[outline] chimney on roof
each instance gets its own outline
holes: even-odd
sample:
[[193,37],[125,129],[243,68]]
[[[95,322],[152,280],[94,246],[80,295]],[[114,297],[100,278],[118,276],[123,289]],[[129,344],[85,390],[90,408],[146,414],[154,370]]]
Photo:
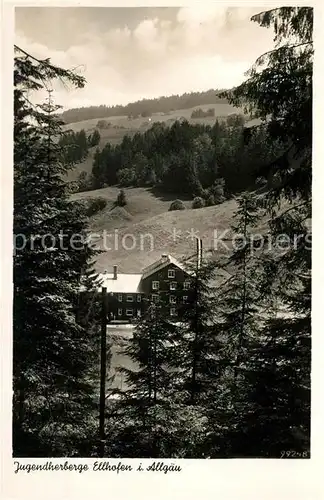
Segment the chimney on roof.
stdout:
[[166,254],[162,254],[162,259],[164,260],[168,259],[168,255]]
[[117,265],[114,265],[113,268],[113,279],[116,280],[117,280],[117,275],[118,271],[116,270],[118,270]]

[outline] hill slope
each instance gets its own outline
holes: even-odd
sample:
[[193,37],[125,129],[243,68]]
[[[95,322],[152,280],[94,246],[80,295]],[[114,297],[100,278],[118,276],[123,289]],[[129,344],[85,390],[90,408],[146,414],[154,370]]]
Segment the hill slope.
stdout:
[[229,227],[232,217],[237,205],[235,200],[229,200],[219,205],[197,209],[191,209],[192,200],[183,200],[187,210],[169,212],[170,203],[175,197],[168,197],[162,196],[148,188],[133,188],[125,189],[127,204],[124,208],[114,206],[119,190],[117,187],[108,187],[98,190],[73,194],[71,198],[75,200],[100,197],[107,199],[107,207],[91,218],[89,229],[94,235],[94,241],[104,252],[97,258],[96,270],[100,272],[111,268],[116,264],[121,272],[139,272],[146,266],[158,259],[162,253],[169,253],[178,258],[191,255],[195,252],[196,244],[194,234],[202,238],[205,252],[213,246],[214,231],[221,232]]
[[[120,272],[140,272],[143,268],[158,259],[164,253],[171,253],[175,258],[189,257],[195,253],[196,245],[196,236],[202,238],[204,250],[207,251],[214,247],[214,238],[228,228],[237,205],[235,200],[230,200],[220,205],[201,209],[165,212],[137,223],[130,221],[126,226],[113,229],[109,220],[107,229],[102,229],[101,235],[105,230],[107,235],[98,243],[104,253],[98,256],[96,267],[97,271],[102,272],[106,269],[110,269],[114,265],[118,265]],[[219,251],[224,251],[220,244]]]
[[[157,192],[149,188],[129,188],[125,189],[127,204],[124,208],[119,217],[114,217],[111,212],[120,190],[117,186],[111,186],[101,189],[90,191],[75,193],[71,196],[71,200],[78,200],[101,197],[107,199],[107,204],[106,208],[91,219],[91,231],[113,230],[122,227],[126,227],[143,221],[147,219],[167,212],[170,206],[171,202],[175,199],[174,195],[167,196],[161,195]],[[183,200],[186,207],[190,208],[192,201]],[[127,222],[125,212],[127,212],[129,221]]]
[[[205,254],[211,251],[217,255],[226,253],[231,249],[225,247],[226,243],[224,239],[231,237],[230,227],[233,222],[233,215],[237,208],[237,201],[233,198],[218,205],[196,209],[191,209],[192,200],[183,200],[186,210],[168,212],[173,197],[167,198],[148,188],[131,188],[125,189],[127,203],[125,207],[116,207],[115,203],[119,189],[115,186],[87,192],[76,193],[71,196],[72,201],[100,197],[107,199],[107,206],[103,210],[89,219],[89,230],[93,235],[93,241],[103,252],[97,258],[95,268],[98,272],[102,272],[106,269],[112,269],[112,265],[117,265],[120,272],[131,273],[140,272],[145,267],[160,258],[162,253],[168,253],[179,259],[194,255],[196,251],[196,236],[203,240],[203,250]],[[255,233],[262,234],[267,226],[267,217],[261,219],[255,229]],[[279,211],[287,209],[285,202]]]
[[67,123],[72,123],[85,120],[124,115],[138,116],[139,115],[148,116],[154,113],[167,113],[177,109],[186,109],[201,105],[211,104],[226,103],[226,99],[219,96],[220,90],[212,89],[202,92],[194,92],[177,95],[167,96],[150,99],[144,99],[124,105],[106,106],[104,105],[70,109],[62,113],[62,119]]

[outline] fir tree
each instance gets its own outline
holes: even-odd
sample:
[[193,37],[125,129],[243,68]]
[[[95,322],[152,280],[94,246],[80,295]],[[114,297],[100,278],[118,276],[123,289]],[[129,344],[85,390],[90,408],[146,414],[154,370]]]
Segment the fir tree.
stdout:
[[[228,95],[233,105],[244,105],[263,119],[270,138],[274,141],[280,139],[285,147],[276,160],[268,164],[258,173],[267,177],[269,190],[263,197],[263,204],[271,218],[268,237],[272,241],[280,235],[285,237],[287,244],[284,252],[276,241],[263,263],[264,289],[269,291],[264,298],[265,304],[277,303],[275,310],[265,316],[266,323],[251,357],[256,369],[255,385],[251,387],[250,397],[254,406],[254,415],[247,419],[247,438],[245,443],[250,443],[250,454],[279,457],[281,448],[289,448],[307,453],[309,449],[310,405],[311,263],[309,224],[311,216],[311,205],[312,109],[313,9],[309,7],[285,7],[263,12],[253,17],[262,27],[274,27],[276,48],[260,57],[250,71],[248,80]],[[258,425],[252,424],[253,416],[258,414]]]
[[216,319],[215,283],[219,277],[217,266],[213,263],[202,261],[198,268],[198,263],[185,265],[190,276],[191,288],[188,292],[187,301],[183,304],[178,304],[178,319],[173,336],[176,341],[173,350],[173,356],[169,358],[169,363],[175,371],[174,383],[177,387],[177,399],[185,404],[198,404],[207,399],[214,389],[215,378],[212,376],[217,374],[216,361],[217,357],[216,352],[218,345],[217,333],[215,329]]
[[99,188],[103,187],[105,179],[105,177],[102,166],[102,159],[100,149],[97,147],[94,154],[93,164],[92,171],[92,176],[93,180],[94,188]]
[[75,134],[76,138],[76,143],[78,150],[78,157],[80,161],[84,159],[88,154],[88,143],[85,131],[83,128],[81,131]]
[[[96,437],[95,414],[96,396],[94,390],[91,371],[96,360],[96,339],[77,320],[80,286],[83,274],[87,272],[89,260],[95,253],[86,242],[86,217],[80,205],[69,201],[67,189],[62,179],[68,168],[61,160],[62,152],[57,140],[61,133],[61,123],[55,115],[57,109],[50,98],[44,106],[31,105],[27,96],[28,91],[42,89],[50,79],[60,78],[82,88],[84,80],[73,73],[53,66],[48,60],[40,61],[16,47],[14,75],[14,141],[14,233],[24,237],[24,247],[16,251],[14,259],[14,292],[13,377],[13,452],[15,456],[80,456],[92,453]],[[79,241],[75,246],[71,243],[73,235],[79,235]]]
[[98,145],[101,137],[99,132],[98,129],[95,129],[93,133],[89,135],[88,140],[89,147],[93,147]]
[[[179,385],[175,382],[178,375],[177,363],[174,358],[175,347],[179,341],[175,326],[164,317],[162,300],[156,303],[150,303],[143,318],[137,323],[133,338],[129,340],[123,351],[135,364],[137,368],[120,368],[126,377],[127,388],[119,402],[111,405],[114,409],[113,416],[108,424],[109,432],[113,432],[115,444],[111,443],[111,452],[112,456],[177,457],[194,457],[197,452],[197,448],[203,441],[205,433],[206,419],[198,408],[190,408],[179,400],[177,393]],[[118,431],[116,425],[118,421]]]
[[[133,453],[141,451],[141,456],[158,456],[155,429],[157,422],[155,416],[157,405],[163,405],[167,400],[166,396],[172,379],[172,374],[167,369],[169,349],[166,344],[171,341],[170,326],[161,314],[161,303],[150,303],[144,317],[138,322],[132,339],[128,341],[126,346],[123,350],[123,354],[129,357],[138,366],[138,370],[119,368],[124,375],[127,388],[123,405],[127,414],[129,422],[123,432],[131,432]],[[130,454],[130,445],[125,437],[125,446]],[[134,436],[141,431],[136,442],[134,442]]]

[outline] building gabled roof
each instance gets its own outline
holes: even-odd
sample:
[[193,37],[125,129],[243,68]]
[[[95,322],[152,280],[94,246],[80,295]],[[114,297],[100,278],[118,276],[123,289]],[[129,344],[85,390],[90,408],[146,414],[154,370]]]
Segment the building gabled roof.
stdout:
[[117,273],[117,279],[114,279],[113,273],[106,272],[99,275],[100,281],[101,281],[99,290],[101,290],[101,287],[106,287],[108,293],[130,293],[128,294],[136,293],[140,293],[139,287],[142,277],[142,273],[132,274],[127,274]]
[[162,257],[157,261],[143,269],[143,272],[142,279],[144,279],[158,271],[171,264],[172,264],[181,269],[185,272],[189,274],[190,274],[183,264],[176,260],[175,258],[170,255],[162,255]]

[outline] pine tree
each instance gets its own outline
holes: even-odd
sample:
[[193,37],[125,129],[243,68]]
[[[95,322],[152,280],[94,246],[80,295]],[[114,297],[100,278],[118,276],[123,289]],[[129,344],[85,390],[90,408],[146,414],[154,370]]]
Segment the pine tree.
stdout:
[[[254,360],[258,381],[251,390],[250,397],[254,405],[254,413],[247,425],[248,430],[246,442],[250,443],[250,454],[279,457],[282,449],[294,449],[307,454],[309,448],[310,402],[311,266],[309,221],[311,217],[311,205],[312,111],[313,9],[309,7],[283,7],[261,13],[251,18],[264,27],[274,27],[276,48],[260,57],[250,71],[248,80],[228,95],[232,104],[245,106],[263,120],[270,138],[274,141],[281,140],[285,149],[274,161],[265,165],[259,174],[268,177],[268,192],[264,195],[263,204],[271,218],[268,237],[274,244],[263,265],[264,289],[269,291],[264,300],[270,304],[276,303],[276,310],[265,316],[266,322],[259,342],[255,347],[251,361]],[[284,236],[287,242],[284,252],[276,239],[279,235]],[[258,414],[258,426],[251,423]]]
[[[258,208],[252,196],[245,194],[238,201],[238,209],[234,216],[234,222],[232,226],[232,233],[234,237],[234,248],[228,262],[228,266],[233,268],[233,275],[227,284],[226,295],[225,294],[226,308],[225,313],[226,321],[223,327],[229,334],[228,340],[232,347],[232,352],[235,352],[235,361],[233,365],[233,377],[237,380],[240,369],[241,359],[245,357],[243,353],[246,342],[246,338],[253,336],[257,326],[256,322],[258,309],[258,287],[255,286],[258,282],[258,271],[254,247],[253,235],[252,230],[258,220]],[[237,246],[237,236],[239,241]]]
[[89,137],[88,136],[88,141],[89,147],[93,147],[98,145],[101,137],[99,132],[98,129],[95,129],[92,135],[91,133]]
[[179,341],[175,326],[164,317],[162,299],[157,303],[150,303],[143,318],[137,323],[133,338],[129,340],[123,352],[136,364],[137,368],[120,368],[126,378],[127,388],[120,401],[112,405],[113,410],[111,419],[108,423],[109,433],[112,434],[110,454],[116,456],[170,457],[192,457],[196,456],[198,446],[204,441],[206,418],[201,414],[200,409],[190,408],[178,400],[177,363],[174,358],[175,346]]
[[[307,231],[302,223],[307,215],[307,207],[290,209],[291,217],[285,231],[279,221],[283,222],[289,214],[280,214],[272,220],[269,237],[286,235],[286,249],[284,250],[275,242],[271,253],[263,257],[263,278],[260,284],[263,294],[264,321],[260,336],[251,353],[251,361],[254,365],[255,380],[249,397],[254,404],[254,414],[258,423],[254,427],[253,432],[247,435],[251,449],[251,453],[266,456],[280,457],[283,450],[294,450],[306,458],[309,451],[310,427],[310,374],[311,352],[311,254]],[[300,227],[298,247],[295,247],[293,229]]]
[[196,441],[191,445],[195,451],[195,457],[206,458],[228,456],[226,448],[228,441],[227,437],[229,421],[232,416],[231,407],[230,389],[232,382],[228,376],[229,358],[226,348],[227,340],[223,334],[223,303],[220,299],[221,290],[228,277],[221,260],[213,261],[203,259],[200,263],[187,264],[187,269],[191,276],[192,289],[188,296],[188,300],[179,308],[179,319],[175,327],[173,335],[175,342],[169,361],[170,367],[173,371],[173,384],[175,389],[173,400],[178,406],[186,408],[189,423],[191,414],[197,415],[200,430],[204,429],[204,436],[198,432]]
[[[250,379],[254,377],[254,368],[250,363],[251,352],[261,329],[260,294],[259,286],[262,270],[256,248],[257,244],[253,235],[254,228],[259,218],[259,208],[253,196],[245,193],[238,201],[238,208],[234,216],[232,227],[232,246],[229,256],[225,258],[224,266],[227,276],[220,285],[217,291],[217,327],[219,342],[218,351],[219,363],[222,368],[219,379],[219,384],[223,389],[223,393],[219,393],[218,406],[212,403],[209,423],[212,430],[209,437],[209,445],[212,456],[240,456],[240,450],[241,443],[245,443],[245,449],[241,456],[248,455],[249,447],[244,438],[246,431],[243,424],[245,415],[250,415],[251,405],[249,399]],[[226,423],[224,426],[224,416],[226,416]],[[223,421],[223,431],[221,424]]]
[[80,161],[82,161],[88,154],[88,143],[85,131],[83,128],[80,132],[76,133],[76,143],[78,150],[78,156]]
[[[157,456],[157,445],[155,433],[156,422],[155,418],[157,406],[165,403],[165,397],[171,382],[171,373],[167,371],[168,354],[169,350],[166,346],[166,342],[170,339],[169,326],[161,316],[161,303],[150,303],[144,317],[137,324],[133,337],[128,342],[122,353],[138,365],[138,370],[126,368],[119,368],[125,377],[125,383],[127,387],[122,405],[127,415],[127,421],[123,429],[125,452],[130,456],[138,456],[138,452],[142,456]],[[130,432],[132,442],[128,442],[127,436]]]
[[126,195],[124,190],[122,189],[121,189],[117,197],[116,205],[117,203],[117,205],[122,207],[126,205],[127,203]]
[[[87,220],[80,204],[69,201],[67,188],[62,179],[68,168],[61,160],[62,152],[57,140],[61,133],[62,124],[55,115],[57,109],[50,98],[45,105],[39,106],[29,103],[27,91],[42,89],[51,79],[60,78],[79,87],[83,86],[84,80],[73,73],[53,66],[48,60],[40,61],[16,47],[14,75],[14,234],[24,239],[24,246],[14,254],[14,293],[13,378],[13,452],[15,456],[80,456],[93,453],[96,429],[95,413],[96,397],[93,385],[92,369],[96,360],[96,339],[76,320],[82,276],[87,270],[94,251],[86,242],[85,226]],[[73,235],[79,235],[78,243],[72,244]]]
[[94,188],[99,188],[103,187],[105,180],[105,173],[103,169],[102,162],[102,156],[99,148],[97,147],[95,151],[93,162],[92,173],[93,182]]

